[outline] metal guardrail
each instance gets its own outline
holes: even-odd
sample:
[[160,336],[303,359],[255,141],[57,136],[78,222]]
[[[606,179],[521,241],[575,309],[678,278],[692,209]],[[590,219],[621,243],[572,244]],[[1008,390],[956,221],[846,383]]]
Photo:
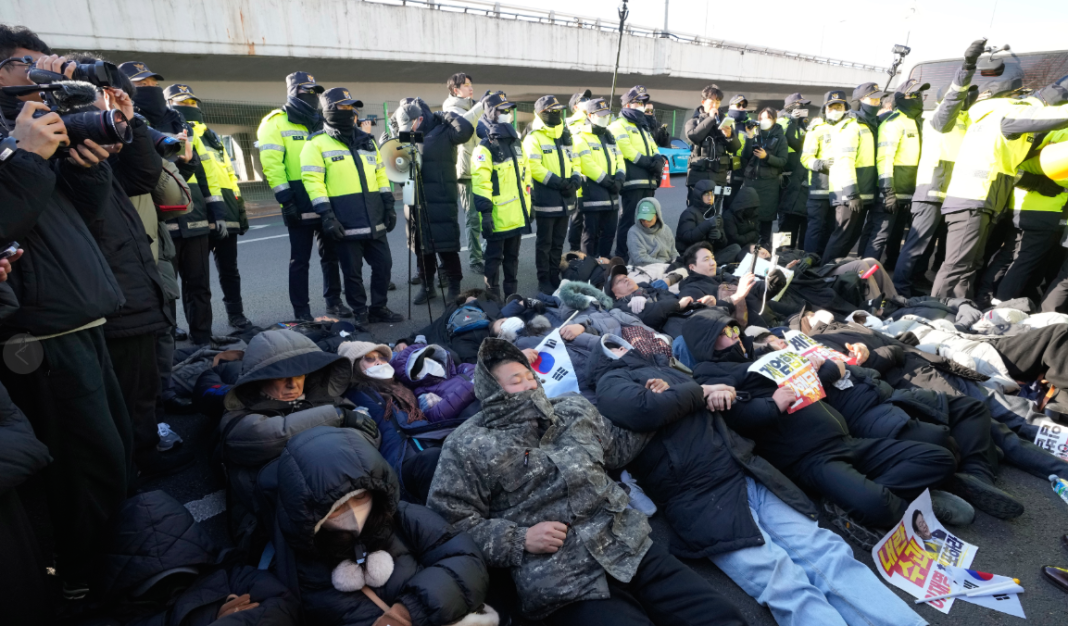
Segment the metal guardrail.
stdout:
[[[362,0],[368,2],[397,6],[410,6],[433,10],[479,15],[492,18],[540,23],[618,33],[618,21],[576,15],[476,0],[450,0],[446,2],[436,2],[432,0]],[[624,31],[631,36],[671,39],[680,43],[732,50],[742,53],[753,53],[798,60],[813,63],[882,72],[888,68],[816,55],[812,55],[689,34],[668,32],[662,29],[627,24]]]

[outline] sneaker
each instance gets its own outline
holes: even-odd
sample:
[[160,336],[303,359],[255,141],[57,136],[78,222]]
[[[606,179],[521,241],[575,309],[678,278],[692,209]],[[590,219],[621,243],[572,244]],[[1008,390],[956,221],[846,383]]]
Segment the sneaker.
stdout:
[[245,330],[252,327],[252,323],[242,314],[229,315],[229,323],[231,327],[240,330]]
[[482,276],[485,272],[485,266],[483,262],[474,262],[469,264],[469,268],[471,272]]
[[974,521],[975,509],[967,502],[961,498],[948,492],[937,490],[931,490],[932,509],[938,520],[944,524],[956,526],[970,525]]
[[624,486],[624,490],[628,492],[629,498],[629,506],[634,509],[644,514],[648,517],[654,516],[658,509],[653,502],[643,491],[628,471],[624,470],[621,475],[621,480]]
[[358,312],[354,312],[354,321],[357,325],[366,326],[369,322],[369,317],[367,309],[362,309],[364,310]]
[[999,519],[1012,519],[1020,516],[1024,511],[1024,506],[1009,494],[999,489],[992,484],[972,475],[957,472],[949,481],[947,490],[963,498],[979,510]]
[[843,533],[849,539],[866,551],[871,551],[885,533],[877,533],[858,523],[847,513],[837,505],[830,501],[825,499],[823,503],[823,508],[830,518],[831,523]]
[[421,286],[414,299],[413,304],[420,305],[427,303],[428,301],[437,297],[436,291],[431,289],[429,291],[425,286]]
[[183,439],[175,432],[170,427],[166,422],[160,422],[157,426],[157,430],[159,438],[159,442],[155,448],[160,452],[166,452],[183,443]]
[[139,472],[138,481],[142,482],[154,478],[175,474],[188,468],[194,464],[195,460],[194,453],[183,448],[174,448],[166,452],[153,451],[148,454],[141,455],[134,461]]
[[297,313],[294,317],[295,321],[302,323],[309,323],[314,322],[314,318],[310,312],[303,312]]
[[417,274],[410,279],[409,282],[412,285],[418,285],[422,284],[422,277]]
[[62,584],[62,591],[64,599],[70,601],[75,601],[83,599],[89,592],[89,588],[86,582],[78,581],[74,581],[64,580]]
[[394,291],[398,288],[394,282],[390,281],[388,285],[387,291]]
[[353,311],[343,303],[339,303],[332,306],[327,306],[326,313],[328,316],[344,318],[349,318],[353,317]]
[[405,320],[404,316],[398,313],[393,312],[387,307],[383,307],[379,309],[373,309],[369,312],[368,319],[368,323],[397,323]]

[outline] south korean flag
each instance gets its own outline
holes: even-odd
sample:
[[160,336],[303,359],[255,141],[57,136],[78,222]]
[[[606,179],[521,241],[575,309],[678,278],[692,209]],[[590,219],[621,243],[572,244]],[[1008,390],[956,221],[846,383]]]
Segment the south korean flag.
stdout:
[[555,329],[536,347],[537,357],[531,365],[541,382],[547,396],[552,398],[571,392],[579,393],[578,381],[570,358],[566,350],[565,343],[560,334],[559,329]]

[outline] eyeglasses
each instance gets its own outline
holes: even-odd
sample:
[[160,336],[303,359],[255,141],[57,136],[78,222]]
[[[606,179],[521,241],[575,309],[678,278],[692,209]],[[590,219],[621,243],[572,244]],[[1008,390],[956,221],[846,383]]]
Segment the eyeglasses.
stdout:
[[24,56],[22,57],[13,57],[0,61],[0,69],[11,65],[11,69],[22,69],[23,72],[28,72],[29,68],[33,66],[35,62],[31,56]]
[[730,339],[734,339],[740,337],[740,331],[738,327],[733,325],[729,325],[723,329],[722,334],[726,337]]

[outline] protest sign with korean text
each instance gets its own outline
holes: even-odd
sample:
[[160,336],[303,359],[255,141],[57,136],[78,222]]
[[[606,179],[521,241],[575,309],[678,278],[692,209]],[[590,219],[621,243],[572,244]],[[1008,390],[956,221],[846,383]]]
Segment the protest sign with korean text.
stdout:
[[780,387],[788,387],[796,393],[797,398],[786,412],[793,413],[826,397],[825,391],[814,368],[806,358],[791,350],[779,350],[765,355],[750,366],[747,371],[758,373],[772,380]]
[[[876,570],[889,583],[917,598],[932,597],[950,593],[954,590],[949,567],[970,568],[978,547],[964,541],[944,528],[933,514],[929,490],[925,490],[906,510],[903,519],[871,550]],[[948,613],[954,602],[954,597],[927,603],[942,613]]]

